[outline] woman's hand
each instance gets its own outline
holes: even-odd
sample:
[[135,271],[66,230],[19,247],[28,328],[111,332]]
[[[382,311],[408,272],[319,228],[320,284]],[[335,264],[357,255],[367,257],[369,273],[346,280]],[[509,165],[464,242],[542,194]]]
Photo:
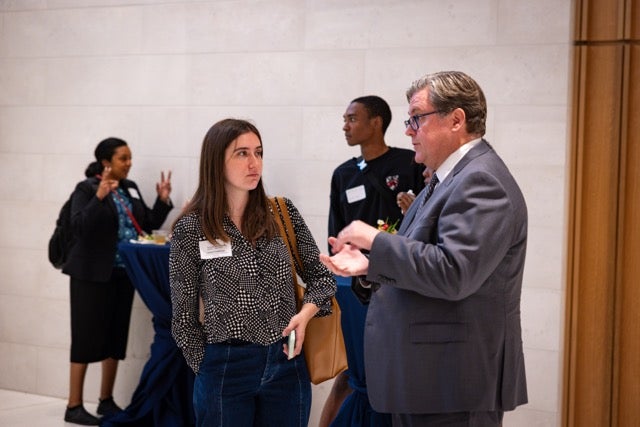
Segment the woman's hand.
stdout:
[[159,199],[166,204],[170,204],[170,194],[172,189],[171,186],[171,171],[169,170],[165,179],[164,171],[161,171],[161,180],[156,184],[156,188],[157,194]]
[[118,188],[119,184],[118,180],[111,178],[111,167],[105,167],[100,178],[101,180],[96,191],[96,196],[99,200],[103,200],[110,192]]
[[[292,317],[287,327],[283,331],[282,336],[287,337],[295,329],[295,339],[294,357],[298,356],[301,353],[304,340],[306,327],[309,321],[316,315],[319,310],[317,306],[311,303],[305,303],[299,312]],[[288,355],[289,351],[288,344],[283,345],[283,352]]]

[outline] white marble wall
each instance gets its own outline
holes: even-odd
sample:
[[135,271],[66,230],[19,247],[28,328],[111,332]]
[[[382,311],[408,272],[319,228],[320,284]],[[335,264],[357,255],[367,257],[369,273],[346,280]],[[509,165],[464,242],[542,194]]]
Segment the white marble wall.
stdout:
[[[321,248],[325,248],[329,179],[334,166],[358,152],[347,147],[341,132],[343,110],[352,98],[367,94],[381,94],[392,106],[394,119],[387,134],[388,144],[410,148],[402,128],[407,108],[403,93],[412,80],[425,73],[446,69],[460,69],[475,77],[486,91],[490,111],[487,136],[515,174],[525,193],[530,212],[529,248],[522,302],[522,312],[530,403],[505,416],[505,426],[559,426],[560,406],[565,248],[569,73],[570,69],[571,0],[305,0],[0,0],[0,227],[0,388],[66,397],[68,381],[69,316],[67,278],[48,265],[45,247],[59,209],[91,159],[96,142],[111,134],[129,141],[135,160],[130,177],[139,183],[145,197],[150,200],[161,169],[173,170],[174,200],[179,207],[191,194],[196,183],[199,148],[204,133],[216,120],[229,116],[252,118],[262,132],[265,148],[265,180],[269,193],[289,195],[304,214]],[[127,360],[120,366],[115,399],[128,402],[149,351],[152,332],[147,308],[136,299]],[[90,401],[98,397],[99,369],[91,366],[85,396]],[[316,388],[311,426],[315,423],[329,383]]]

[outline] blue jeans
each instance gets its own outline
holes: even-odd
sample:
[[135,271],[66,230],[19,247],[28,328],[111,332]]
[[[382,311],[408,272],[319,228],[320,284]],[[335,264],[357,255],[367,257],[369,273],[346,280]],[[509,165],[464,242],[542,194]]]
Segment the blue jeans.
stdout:
[[236,345],[222,344],[206,344],[204,357],[194,383],[193,403],[196,416],[196,426],[201,427],[306,427],[309,421],[311,402],[311,386],[306,364],[302,355],[288,361],[280,341],[269,346],[263,346],[255,344]]

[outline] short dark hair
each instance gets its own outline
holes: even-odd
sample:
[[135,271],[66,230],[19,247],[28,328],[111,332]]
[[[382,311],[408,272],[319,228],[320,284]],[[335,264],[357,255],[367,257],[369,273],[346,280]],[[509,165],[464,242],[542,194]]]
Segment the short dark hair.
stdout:
[[378,117],[382,117],[382,126],[383,134],[385,133],[392,119],[391,109],[386,101],[380,97],[373,95],[359,97],[351,101],[351,103],[358,103],[363,105],[368,112],[369,118]]

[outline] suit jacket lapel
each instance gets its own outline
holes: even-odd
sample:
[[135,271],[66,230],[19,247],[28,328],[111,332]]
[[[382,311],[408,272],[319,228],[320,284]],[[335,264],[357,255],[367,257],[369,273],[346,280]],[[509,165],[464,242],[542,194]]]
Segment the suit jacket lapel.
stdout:
[[[492,148],[486,140],[482,139],[479,143],[468,152],[454,167],[450,174],[452,176],[448,176],[439,185],[449,186],[453,182],[454,178],[469,162],[492,149]],[[427,190],[426,186],[418,195],[408,210],[398,232],[401,235],[407,235],[409,230],[417,218],[416,217],[424,213],[420,201],[424,199],[424,194]]]
[[422,191],[420,191],[407,211],[399,229],[398,232],[401,235],[406,235],[405,231],[407,230],[412,223],[420,208],[421,201],[424,197],[424,194],[427,190],[426,186]]

